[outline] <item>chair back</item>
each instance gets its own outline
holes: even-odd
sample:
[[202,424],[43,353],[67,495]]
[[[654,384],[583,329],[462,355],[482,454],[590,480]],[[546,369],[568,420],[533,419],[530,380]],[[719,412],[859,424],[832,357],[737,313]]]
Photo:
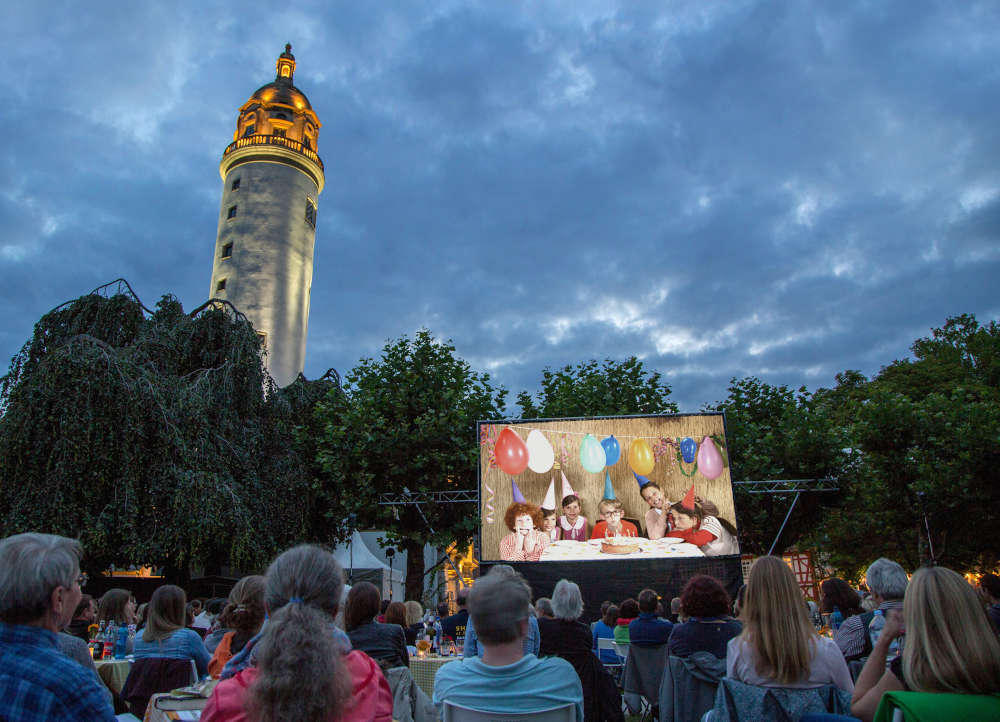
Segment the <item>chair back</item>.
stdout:
[[626,660],[622,683],[626,703],[633,713],[643,712],[646,706],[658,703],[659,691],[668,657],[667,644],[653,646],[644,646],[630,645],[629,655]]
[[660,722],[696,722],[701,719],[705,712],[713,708],[719,682],[726,674],[726,663],[724,659],[719,659],[707,651],[698,651],[685,658],[670,656],[660,685],[659,700]]
[[735,722],[766,719],[776,722],[795,722],[805,715],[821,713],[850,714],[851,694],[832,685],[815,688],[792,688],[766,687],[746,684],[729,678],[723,678],[719,684],[711,714],[713,722],[721,720]]
[[[605,651],[610,651],[614,653],[617,658],[617,664],[619,665],[624,664],[624,657],[619,652],[618,645],[613,638],[598,638],[598,652]],[[604,662],[606,665],[615,663]],[[602,662],[604,661],[602,657]]]
[[157,693],[170,691],[176,688],[186,686],[197,681],[197,672],[195,662],[189,659],[142,658],[135,661],[122,689],[121,697],[129,706],[131,712],[137,716],[144,716],[150,697]]
[[472,709],[446,701],[443,705],[442,722],[520,722],[524,721],[539,722],[576,722],[576,705],[570,704],[545,710],[522,713],[506,713]]
[[393,721],[398,722],[436,722],[439,717],[433,704],[426,694],[416,683],[409,668],[405,667],[393,667],[384,672],[393,696]]

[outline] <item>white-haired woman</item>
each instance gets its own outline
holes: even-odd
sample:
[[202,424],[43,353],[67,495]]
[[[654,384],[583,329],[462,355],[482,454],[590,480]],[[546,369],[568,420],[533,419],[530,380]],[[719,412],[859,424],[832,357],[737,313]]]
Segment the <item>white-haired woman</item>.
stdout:
[[583,608],[582,598],[578,585],[562,578],[556,585],[551,598],[551,606],[555,618],[542,617],[538,620],[540,636],[540,656],[554,655],[568,658],[575,654],[592,654],[592,638],[589,626],[579,621]]
[[[970,695],[1000,695],[1000,644],[971,586],[957,573],[941,566],[918,569],[906,589],[902,616],[895,609],[889,613],[884,627],[857,681],[852,702],[852,713],[864,720],[872,720],[884,693],[888,691],[912,691],[930,693],[954,693]],[[983,698],[984,707],[965,718],[1000,719],[1000,698]],[[906,640],[902,654],[894,660],[886,671],[886,658],[891,642],[905,630]]]
[[377,664],[363,652],[352,650],[333,622],[340,604],[343,582],[342,570],[329,552],[314,546],[302,545],[282,553],[268,568],[265,601],[270,616],[253,651],[256,663],[217,685],[201,716],[203,722],[243,722],[250,719],[262,722],[326,722],[330,721],[391,720],[392,696],[385,678]]

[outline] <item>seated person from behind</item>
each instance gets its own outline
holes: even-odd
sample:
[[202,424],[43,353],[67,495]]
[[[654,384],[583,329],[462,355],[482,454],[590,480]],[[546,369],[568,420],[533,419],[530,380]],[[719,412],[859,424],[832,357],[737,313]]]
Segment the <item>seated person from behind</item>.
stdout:
[[639,616],[629,624],[629,637],[632,645],[641,646],[657,646],[666,644],[669,638],[674,625],[670,621],[657,616],[656,611],[659,601],[657,593],[650,589],[643,589],[638,596]]
[[461,586],[456,595],[456,599],[458,610],[456,614],[444,617],[440,621],[442,632],[444,636],[456,641],[465,637],[469,613],[468,614],[467,603],[470,587]]
[[529,713],[571,704],[575,706],[577,722],[583,721],[583,693],[580,679],[571,664],[557,657],[538,659],[534,654],[524,654],[524,639],[528,632],[531,614],[530,591],[526,582],[517,574],[491,573],[474,583],[469,598],[470,621],[484,650],[482,658],[472,656],[446,663],[436,672],[433,700],[440,711],[446,701],[463,707],[505,714]]
[[184,627],[187,613],[185,592],[181,588],[174,585],[165,585],[155,589],[147,609],[147,622],[141,634],[136,635],[134,647],[134,655],[137,660],[147,658],[194,659],[199,677],[205,675],[211,658],[200,635],[196,632]]
[[260,630],[266,616],[264,601],[266,579],[259,575],[252,575],[240,579],[233,588],[226,603],[218,617],[223,627],[215,633],[208,635],[205,641],[207,649],[211,643],[212,658],[209,664],[209,673],[215,678],[219,677],[225,665],[234,655],[239,653]]
[[[527,634],[523,639],[523,651],[525,655],[529,654],[540,655],[540,635],[537,615],[534,612],[534,608],[529,605],[531,613],[528,620],[529,625]],[[479,641],[476,633],[474,624],[470,615],[467,622],[463,653],[464,657],[483,656],[485,649]],[[487,576],[510,576],[524,581],[522,576],[509,565],[495,565],[489,571]]]
[[707,556],[727,555],[739,553],[735,537],[735,530],[728,522],[713,515],[706,514],[702,503],[696,501],[693,484],[683,500],[670,506],[673,530],[667,533],[666,537],[679,538],[698,547]]
[[354,585],[348,593],[344,618],[344,626],[354,649],[364,651],[374,659],[383,663],[388,667],[409,666],[409,660],[403,628],[398,625],[381,623],[374,621],[380,610],[380,596],[378,590],[372,583],[362,581]]
[[556,584],[549,606],[553,616],[539,617],[540,643],[540,656],[556,655],[566,659],[572,663],[574,658],[582,655],[589,658],[592,648],[592,634],[589,626],[581,622],[579,618],[583,611],[583,603],[578,585],[563,578]]
[[52,535],[27,533],[8,537],[0,542],[0,720],[114,721],[116,716],[96,675],[62,653],[57,642],[57,633],[69,623],[81,597],[79,561],[82,555],[81,545],[75,540]]
[[269,617],[252,649],[252,663],[216,685],[200,717],[201,722],[284,722],[288,720],[337,720],[343,722],[390,722],[392,715],[393,698],[386,678],[376,663],[363,652],[350,649],[350,643],[334,622],[342,599],[343,571],[329,551],[314,546],[302,545],[283,552],[267,569],[265,599]]
[[980,580],[978,590],[981,597],[988,607],[987,612],[992,623],[998,632],[1000,632],[1000,576],[993,574],[984,574]]
[[690,579],[683,589],[680,604],[687,621],[675,625],[667,642],[670,656],[685,657],[700,651],[707,652],[720,659],[726,658],[728,641],[742,632],[742,624],[729,616],[730,602],[727,592],[715,578],[705,575],[696,575]]
[[571,493],[562,499],[563,514],[559,519],[560,534],[562,539],[576,541],[587,541],[588,519],[581,514],[581,503],[577,495]]
[[635,599],[629,598],[622,601],[619,610],[619,616],[613,629],[613,637],[618,644],[626,644],[630,643],[630,628],[631,622],[639,616],[640,612],[638,604]]
[[507,561],[539,561],[544,550],[550,543],[548,535],[539,530],[542,525],[542,516],[540,508],[534,505],[521,502],[514,502],[507,509],[504,516],[504,522],[511,533],[500,539],[499,546],[500,557]]
[[90,636],[89,629],[90,625],[97,624],[97,603],[90,594],[83,594],[76,610],[70,623],[65,630],[68,634],[79,638],[84,641],[90,641]]
[[592,649],[602,662],[608,664],[615,664],[620,661],[615,649],[599,649],[599,639],[609,639],[614,640],[614,631],[620,608],[614,604],[609,604],[605,609],[601,618],[592,626]]
[[[896,562],[883,557],[878,559],[867,568],[865,576],[866,582],[879,609],[887,616],[890,610],[902,610],[904,597],[908,583],[908,578],[904,569]],[[867,626],[873,616],[869,614],[856,614],[849,616],[841,609],[846,617],[838,630],[834,634],[834,639],[846,659],[853,660],[867,656],[872,649]]]
[[853,692],[854,686],[843,655],[832,640],[819,636],[809,619],[802,595],[791,570],[780,557],[764,556],[757,559],[751,568],[742,609],[743,631],[727,643],[726,676],[746,684],[765,687],[812,688],[833,685],[847,692]]
[[598,506],[600,512],[605,518],[595,524],[591,535],[592,539],[612,538],[617,536],[630,537],[638,537],[638,531],[634,524],[623,520],[623,505],[616,499],[603,499]]
[[[892,609],[855,686],[851,710],[852,714],[864,720],[872,720],[885,692],[902,690],[926,693],[952,693],[983,696],[974,701],[979,707],[970,714],[967,707],[965,719],[1000,719],[1000,643],[971,586],[957,573],[943,567],[924,567],[915,572],[906,590],[902,613]],[[901,655],[896,657],[886,670],[886,659],[891,644],[901,633],[905,625],[906,641]],[[958,719],[948,712],[949,702],[945,698],[937,711],[943,719]]]

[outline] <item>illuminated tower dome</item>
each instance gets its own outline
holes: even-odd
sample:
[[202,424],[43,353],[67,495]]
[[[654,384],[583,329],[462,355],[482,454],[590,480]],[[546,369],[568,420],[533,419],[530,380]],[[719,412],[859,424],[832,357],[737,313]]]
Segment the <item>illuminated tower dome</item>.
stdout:
[[210,292],[210,297],[228,300],[249,318],[266,346],[268,371],[280,387],[289,384],[303,371],[308,323],[318,196],[324,187],[324,166],[317,153],[318,132],[321,125],[306,96],[292,84],[296,63],[289,43],[278,59],[276,80],[258,89],[241,108],[233,142],[225,149],[220,165],[223,188]]

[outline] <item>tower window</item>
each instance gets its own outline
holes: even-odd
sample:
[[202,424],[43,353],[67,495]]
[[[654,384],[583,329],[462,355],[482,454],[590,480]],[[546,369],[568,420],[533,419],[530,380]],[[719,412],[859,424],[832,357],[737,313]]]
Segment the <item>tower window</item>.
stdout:
[[244,137],[249,136],[255,134],[255,124],[251,123],[245,127],[243,135]]
[[310,150],[312,150],[313,149],[311,139],[307,136],[306,135],[303,139],[303,143],[306,148]]
[[220,292],[225,290],[226,286],[226,279],[224,278],[218,281],[216,287],[216,292]]
[[233,205],[228,209],[227,218],[230,219],[235,218],[237,214],[237,205]]
[[234,245],[231,241],[223,246],[221,254],[221,259],[228,259],[232,257],[233,245]]
[[281,137],[285,137],[286,133],[286,130],[282,128],[275,128],[273,132],[274,135],[277,136]]
[[265,350],[267,349],[267,333],[262,331],[257,331],[256,334],[261,348]]
[[234,191],[238,190],[240,188],[241,180],[239,177],[235,179],[234,179],[231,184],[231,190]]
[[305,207],[305,220],[311,227],[315,228],[316,224],[316,205],[311,199],[307,199]]

